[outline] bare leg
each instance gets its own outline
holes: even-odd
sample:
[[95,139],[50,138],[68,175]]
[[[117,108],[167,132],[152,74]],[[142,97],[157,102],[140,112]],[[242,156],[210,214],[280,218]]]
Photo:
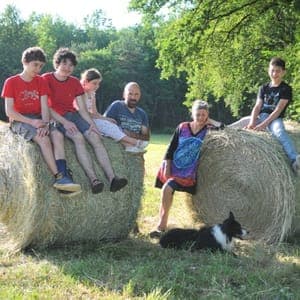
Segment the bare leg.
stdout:
[[84,137],[81,133],[77,132],[76,134],[72,135],[67,134],[68,138],[69,138],[74,142],[76,153],[76,155],[80,164],[85,172],[87,176],[90,180],[92,182],[97,178],[94,170],[92,161],[87,149]]
[[59,131],[58,130],[55,130],[51,131],[51,137],[53,145],[54,156],[56,160],[63,159],[65,159],[64,139],[64,135]]
[[173,189],[166,183],[165,183],[162,189],[161,196],[161,204],[159,213],[160,215],[160,219],[159,223],[157,227],[160,230],[165,230],[167,227],[169,213],[173,200]]
[[54,156],[50,139],[48,136],[41,137],[35,136],[33,139],[33,141],[37,143],[39,146],[44,159],[48,167],[53,175],[57,174],[58,172]]
[[106,150],[100,138],[96,133],[92,132],[89,132],[85,134],[85,136],[88,141],[92,146],[96,155],[98,161],[100,165],[101,166],[110,182],[112,181],[112,180],[115,176],[114,172],[112,168],[110,160]]

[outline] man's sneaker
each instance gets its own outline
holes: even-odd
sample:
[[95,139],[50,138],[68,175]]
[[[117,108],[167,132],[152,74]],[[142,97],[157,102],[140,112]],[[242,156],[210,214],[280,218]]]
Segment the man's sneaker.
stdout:
[[62,173],[59,173],[55,175],[55,183],[54,181],[53,187],[59,190],[74,192],[79,191],[81,190],[81,186],[79,184],[75,184],[69,177],[65,176],[64,177]]
[[118,191],[127,185],[128,182],[127,179],[124,178],[114,177],[111,183],[110,187],[110,191],[112,192],[116,192]]
[[144,149],[148,146],[149,142],[150,141],[138,140],[137,145],[138,148],[143,149]]
[[147,152],[143,149],[139,147],[135,146],[127,146],[125,149],[126,152],[133,153],[144,153]]
[[295,160],[292,164],[292,168],[296,175],[298,175],[300,170],[300,155],[297,155],[296,159]]

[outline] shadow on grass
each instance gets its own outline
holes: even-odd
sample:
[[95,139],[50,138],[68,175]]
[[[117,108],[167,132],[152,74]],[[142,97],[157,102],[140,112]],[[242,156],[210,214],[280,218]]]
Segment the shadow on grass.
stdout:
[[143,237],[141,238],[132,238],[114,243],[75,245],[70,245],[63,248],[50,249],[43,251],[27,253],[36,259],[46,259],[60,268],[63,273],[74,278],[89,288],[96,288],[102,291],[110,291],[121,296],[132,297],[144,297],[151,294],[156,293],[156,299],[164,298],[189,299],[210,298],[210,299],[243,297],[243,299],[282,297],[284,299],[300,295],[299,283],[300,273],[299,265],[287,261],[281,262],[277,259],[275,251],[271,251],[253,244],[242,244],[238,246],[238,258],[228,254],[204,252],[191,252],[183,250],[177,251],[169,249],[163,249]]

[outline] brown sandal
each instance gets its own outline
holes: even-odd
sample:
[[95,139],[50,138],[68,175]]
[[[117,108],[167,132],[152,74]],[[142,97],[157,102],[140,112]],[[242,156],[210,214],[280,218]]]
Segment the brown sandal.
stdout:
[[95,194],[99,193],[103,191],[104,185],[99,179],[94,179],[91,184],[92,192],[94,194]]

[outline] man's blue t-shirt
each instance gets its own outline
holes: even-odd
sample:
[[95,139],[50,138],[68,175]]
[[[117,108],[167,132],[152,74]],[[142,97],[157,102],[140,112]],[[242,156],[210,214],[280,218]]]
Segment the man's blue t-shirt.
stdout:
[[144,110],[138,107],[137,106],[133,114],[126,105],[124,101],[118,100],[116,100],[108,107],[104,114],[104,116],[115,119],[117,122],[118,126],[122,128],[131,132],[137,133],[141,133],[141,130],[142,126],[149,127],[149,123],[147,115]]

